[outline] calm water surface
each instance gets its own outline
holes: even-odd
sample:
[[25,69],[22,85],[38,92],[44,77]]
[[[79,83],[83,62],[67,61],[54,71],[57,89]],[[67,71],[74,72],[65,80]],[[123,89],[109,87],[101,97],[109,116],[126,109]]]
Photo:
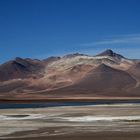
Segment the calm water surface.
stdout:
[[136,104],[140,104],[140,101],[96,101],[94,102],[54,102],[44,103],[46,102],[40,103],[0,103],[0,109],[6,109],[21,108],[35,108],[50,107],[65,106],[78,106],[93,105],[98,105],[102,104],[100,105],[109,104],[129,104],[127,103],[131,104],[135,103]]

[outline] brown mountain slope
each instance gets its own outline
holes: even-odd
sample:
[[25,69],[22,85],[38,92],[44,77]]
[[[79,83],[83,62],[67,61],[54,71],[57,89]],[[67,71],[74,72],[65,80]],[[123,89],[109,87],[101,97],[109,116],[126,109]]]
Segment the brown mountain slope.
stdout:
[[0,81],[4,81],[12,79],[28,78],[31,77],[37,77],[39,76],[40,78],[42,71],[43,73],[44,66],[41,61],[37,60],[28,59],[16,58],[16,59],[5,63],[1,65],[0,66]]
[[79,86],[78,85],[82,87],[84,86],[89,90],[96,92],[105,91],[115,91],[119,89],[120,90],[125,90],[125,88],[133,87],[136,83],[135,79],[134,79],[127,73],[121,70],[118,70],[110,67],[104,64],[99,65],[101,66],[96,67],[98,68],[92,70],[82,79],[75,85]]
[[0,98],[4,97],[8,98],[9,97],[21,99],[22,98],[45,98],[52,97],[50,98],[63,97],[72,98],[79,97],[77,98],[85,97],[83,98],[98,97],[140,97],[140,60],[134,60],[128,59],[116,53],[111,50],[107,50],[98,55],[92,56],[81,54],[75,53],[77,54],[70,54],[63,57],[50,57],[46,59],[42,60],[33,59],[25,58],[27,59],[17,58],[16,59],[0,65]]
[[136,76],[134,77],[138,77],[136,78],[140,79],[140,62],[135,63],[132,67],[129,68],[131,69],[127,70],[132,74]]
[[78,96],[82,94],[82,96],[130,96],[130,94],[127,90],[129,89],[129,91],[136,85],[136,81],[131,75],[124,71],[115,69],[108,66],[104,64],[101,64],[96,68],[87,73],[85,77],[81,79],[73,85],[69,86],[53,91],[48,92],[50,96],[51,95],[54,93],[57,96],[70,96],[70,95],[74,96]]

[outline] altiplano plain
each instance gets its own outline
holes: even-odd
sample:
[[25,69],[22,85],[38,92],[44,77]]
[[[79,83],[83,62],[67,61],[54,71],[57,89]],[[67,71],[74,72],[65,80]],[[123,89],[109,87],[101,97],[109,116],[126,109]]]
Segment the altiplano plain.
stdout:
[[42,140],[46,138],[47,139],[62,139],[67,140],[72,139],[76,140],[77,138],[85,139],[86,135],[88,140],[91,140],[94,136],[96,140],[103,138],[111,140],[111,138],[115,140],[120,137],[125,139],[134,140],[138,140],[140,135],[139,136],[140,128],[140,104],[134,103],[136,104],[126,104],[120,104],[108,105],[109,104],[100,105],[74,106],[76,107],[70,106],[41,108],[31,109],[6,109],[0,110],[0,139],[9,139],[16,140],[16,139],[20,140],[37,139],[37,138]]

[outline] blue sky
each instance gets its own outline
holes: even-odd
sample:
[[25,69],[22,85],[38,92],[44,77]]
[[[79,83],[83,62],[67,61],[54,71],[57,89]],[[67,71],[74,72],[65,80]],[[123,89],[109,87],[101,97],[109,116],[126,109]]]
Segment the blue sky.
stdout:
[[93,55],[104,50],[109,48],[130,58],[140,58],[140,7],[140,0],[0,0],[0,63],[12,59],[17,56],[25,58],[25,57],[38,58],[42,59],[54,55],[64,55],[64,54],[77,52],[90,54]]

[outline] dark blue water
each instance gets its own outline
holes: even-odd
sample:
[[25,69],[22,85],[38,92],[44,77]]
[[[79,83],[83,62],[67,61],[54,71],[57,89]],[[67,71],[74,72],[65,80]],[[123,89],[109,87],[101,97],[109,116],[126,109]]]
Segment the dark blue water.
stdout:
[[140,100],[136,100],[138,101],[102,101],[86,102],[54,102],[44,103],[46,102],[38,103],[0,103],[0,109],[7,109],[22,108],[42,108],[62,106],[81,106],[90,105],[109,104],[117,104],[124,103],[122,104],[129,103],[135,103],[140,104]]

